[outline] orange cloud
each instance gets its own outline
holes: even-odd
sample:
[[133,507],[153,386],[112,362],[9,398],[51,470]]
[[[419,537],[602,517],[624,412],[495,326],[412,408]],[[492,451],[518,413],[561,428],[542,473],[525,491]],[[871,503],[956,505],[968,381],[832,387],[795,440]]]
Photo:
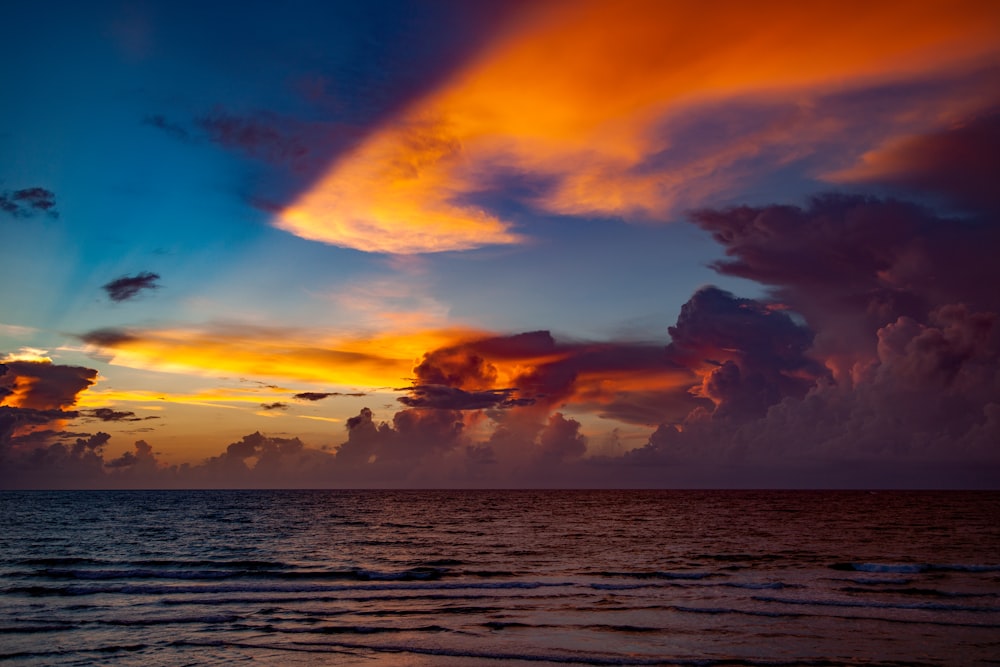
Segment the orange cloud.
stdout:
[[[90,390],[81,396],[77,404],[80,408],[105,407],[119,403],[167,403],[235,409],[239,409],[240,404],[253,404],[255,408],[263,401],[269,400],[274,396],[270,394],[230,389],[212,389],[183,394],[137,390],[105,389],[107,390]],[[151,406],[144,408],[150,410],[162,410],[162,406]]]
[[765,2],[621,1],[594,0],[532,7],[518,29],[503,33],[463,70],[378,129],[351,152],[341,157],[313,187],[275,218],[274,224],[301,237],[367,251],[404,254],[466,249],[522,241],[510,223],[471,203],[474,195],[492,190],[506,175],[526,176],[548,184],[532,203],[544,211],[566,214],[610,215],[634,218],[661,217],[692,191],[704,195],[726,188],[719,171],[771,144],[792,152],[806,137],[788,128],[748,139],[672,169],[645,169],[646,160],[670,150],[677,140],[663,123],[700,104],[744,96],[798,96],[938,71],[986,57],[995,61],[1000,43],[1000,4],[966,1],[914,3],[900,0],[870,3],[823,0],[809,3]]
[[[431,330],[408,333],[382,333],[367,337],[330,337],[276,329],[219,327],[214,329],[178,329],[136,332],[93,332],[82,337],[91,352],[109,356],[113,365],[150,370],[215,377],[230,376],[263,377],[366,389],[397,386],[412,374],[412,368],[426,350],[447,345],[470,334],[464,330]],[[258,393],[252,401],[261,402]]]

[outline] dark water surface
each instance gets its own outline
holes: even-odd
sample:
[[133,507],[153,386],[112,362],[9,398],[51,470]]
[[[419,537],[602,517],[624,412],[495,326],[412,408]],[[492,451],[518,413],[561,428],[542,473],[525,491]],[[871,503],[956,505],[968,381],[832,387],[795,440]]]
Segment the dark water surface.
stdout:
[[1000,664],[1000,494],[958,492],[824,492],[554,491],[550,492],[240,491],[156,492],[0,492],[0,663],[15,665],[513,665],[739,665]]

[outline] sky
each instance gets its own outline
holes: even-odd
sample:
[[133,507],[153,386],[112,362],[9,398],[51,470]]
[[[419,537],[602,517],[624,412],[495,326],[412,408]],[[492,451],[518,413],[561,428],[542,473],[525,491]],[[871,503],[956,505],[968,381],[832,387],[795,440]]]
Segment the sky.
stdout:
[[654,487],[658,488],[999,488],[1000,478],[1000,4],[989,1],[698,2],[693,0],[270,2],[40,2],[7,6],[0,55],[0,488]]

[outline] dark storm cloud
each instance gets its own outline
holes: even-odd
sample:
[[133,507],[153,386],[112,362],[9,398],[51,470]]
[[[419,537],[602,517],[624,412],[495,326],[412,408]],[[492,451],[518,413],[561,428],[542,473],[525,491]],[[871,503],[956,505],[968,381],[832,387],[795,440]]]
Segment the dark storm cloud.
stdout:
[[500,368],[515,364],[519,369],[511,383],[517,392],[522,405],[529,401],[553,403],[566,398],[579,389],[581,379],[614,373],[686,373],[684,369],[669,359],[663,346],[638,343],[557,342],[547,330],[472,340],[429,352],[415,368],[416,386],[452,387],[472,391],[496,391]]
[[410,395],[398,397],[398,401],[411,408],[429,408],[453,410],[475,410],[495,408],[499,409],[533,404],[535,399],[515,397],[517,390],[509,388],[478,391],[465,391],[455,387],[422,384],[406,388]]
[[0,386],[8,392],[18,394],[17,407],[41,410],[57,410],[75,405],[77,395],[95,382],[97,375],[96,370],[83,367],[54,364],[50,362],[24,361],[8,361],[1,367],[6,369],[0,377]]
[[[702,362],[668,351],[665,345],[635,342],[602,342],[558,341],[547,330],[470,340],[426,353],[413,372],[419,392],[398,399],[407,406],[469,410],[499,408],[531,411],[533,415],[512,431],[507,441],[534,442],[543,425],[534,408],[552,409],[567,403],[589,413],[634,424],[654,426],[665,421],[678,422],[693,409],[713,405],[706,396],[693,395],[690,390],[702,381],[696,366]],[[500,428],[508,431],[517,420],[504,417]],[[494,392],[511,390],[517,391],[504,398]]]
[[116,302],[121,302],[135,297],[143,290],[156,289],[160,287],[156,282],[161,278],[158,274],[150,272],[141,272],[133,276],[123,276],[101,286],[107,293],[110,299]]
[[977,309],[996,311],[1000,306],[1000,292],[993,287],[1000,282],[1000,264],[994,260],[994,249],[1000,246],[1000,225],[988,219],[950,219],[913,203],[855,195],[835,195],[814,197],[805,208],[789,206],[740,207],[718,211],[710,210],[694,213],[693,220],[722,244],[729,258],[712,265],[720,273],[757,281],[770,287],[773,298],[803,316],[817,336],[816,347],[824,357],[839,357],[842,373],[854,363],[875,359],[876,332],[903,315],[924,323],[934,308],[953,303],[965,303]]
[[301,392],[293,395],[293,399],[313,402],[336,396],[357,397],[362,397],[368,395],[362,392],[347,393],[337,392]]
[[663,424],[652,436],[646,446],[627,455],[625,460],[652,464],[705,466],[708,460],[739,467],[768,469],[787,485],[796,477],[805,485],[866,486],[921,485],[931,487],[968,484],[961,480],[974,479],[977,486],[994,486],[1000,467],[1000,319],[995,313],[975,313],[963,306],[945,306],[933,312],[927,325],[903,316],[878,332],[878,359],[850,382],[818,381],[802,398],[787,396],[758,418],[716,419],[706,412],[693,412],[679,426]]
[[793,321],[787,314],[752,299],[742,299],[715,287],[706,287],[699,290],[682,306],[676,325],[668,328],[672,341],[667,348],[668,356],[686,366],[695,367],[707,364],[715,367],[704,376],[702,388],[704,395],[717,403],[716,416],[758,416],[786,396],[802,397],[818,378],[829,376],[827,369],[807,354],[814,338],[811,331]]
[[58,213],[55,208],[55,194],[49,190],[39,187],[33,187],[12,191],[5,191],[0,194],[0,210],[16,217],[29,217],[39,213],[44,213],[52,217],[58,217]]
[[[77,395],[96,382],[97,371],[89,368],[31,361],[10,361],[0,365],[0,387],[6,391],[4,401],[14,404],[0,407],[0,458],[8,460],[4,472],[16,477],[16,463],[30,453],[33,468],[44,468],[46,457],[63,460],[68,456],[78,458],[84,454],[98,450],[106,440],[103,435],[77,434],[64,431],[64,422],[78,417],[80,413],[69,409],[76,403]],[[60,442],[45,448],[31,448],[37,444],[46,444],[55,439],[77,436],[77,442],[68,448]]]
[[[702,356],[707,370],[699,391],[717,403],[715,409],[695,409],[679,422],[661,424],[644,447],[624,455],[622,462],[701,474],[711,469],[706,460],[744,471],[744,478],[829,486],[959,485],[996,486],[988,479],[1000,470],[1000,300],[994,285],[1000,283],[1000,268],[993,256],[1000,240],[997,223],[988,214],[972,219],[946,218],[913,203],[853,195],[827,195],[813,199],[806,208],[787,206],[744,207],[696,213],[694,219],[723,245],[729,258],[714,265],[719,272],[758,281],[770,287],[773,302],[755,302],[702,290],[682,310],[668,350],[688,364]],[[809,328],[799,325],[795,314],[803,315]],[[719,479],[724,467],[705,478]]]
[[[22,426],[44,426],[60,420],[72,419],[78,416],[77,412],[54,409],[46,410],[0,406],[0,455],[11,442],[15,432]],[[62,433],[48,429],[50,436],[57,436]]]

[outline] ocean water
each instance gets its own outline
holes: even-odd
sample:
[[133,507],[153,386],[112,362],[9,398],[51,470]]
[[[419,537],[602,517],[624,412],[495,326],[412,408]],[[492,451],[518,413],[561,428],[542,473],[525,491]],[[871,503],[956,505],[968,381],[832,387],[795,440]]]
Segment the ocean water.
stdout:
[[3,492],[0,501],[0,663],[15,665],[506,665],[967,665],[1000,663],[1000,494],[953,492],[433,491],[136,491],[132,492]]

